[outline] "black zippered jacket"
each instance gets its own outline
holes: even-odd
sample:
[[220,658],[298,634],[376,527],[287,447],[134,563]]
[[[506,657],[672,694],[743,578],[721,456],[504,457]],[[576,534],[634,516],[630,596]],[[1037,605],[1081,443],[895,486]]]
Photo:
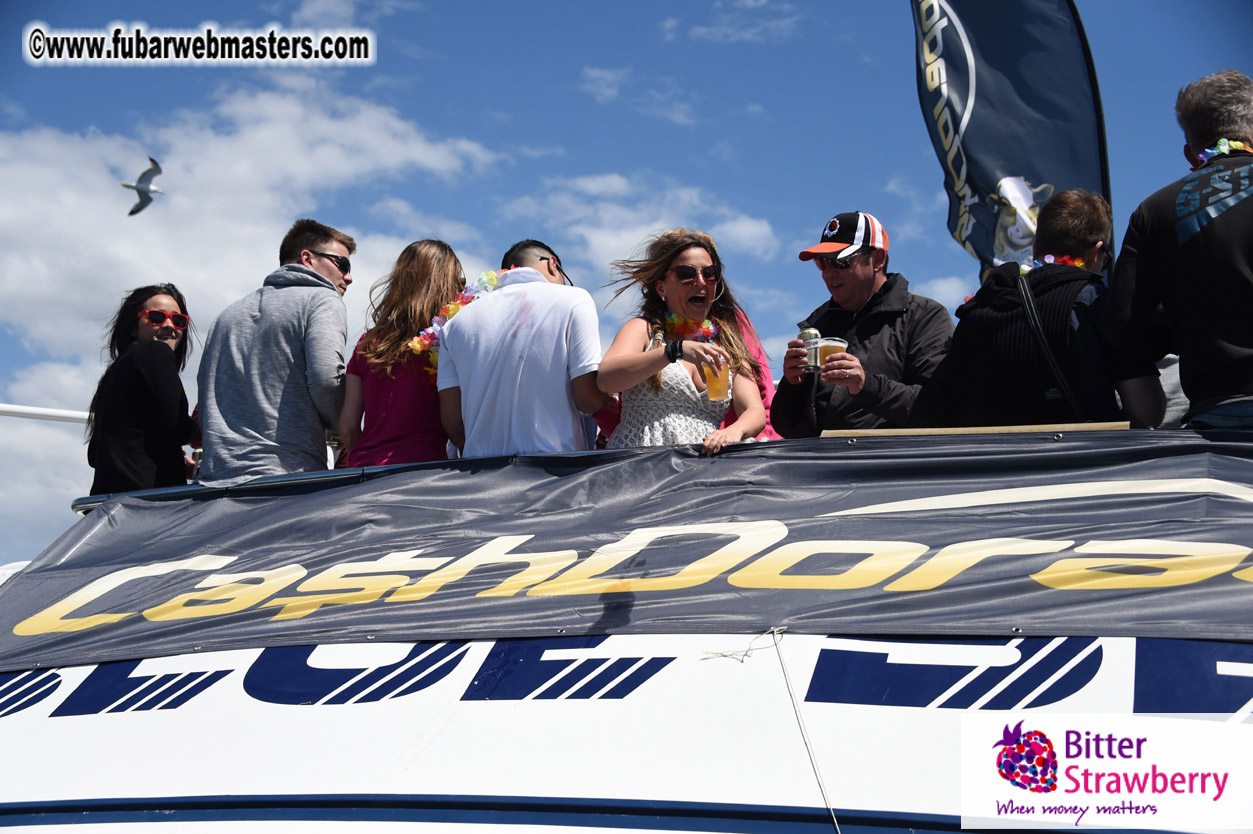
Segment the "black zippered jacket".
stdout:
[[1216,157],[1197,170],[1148,197],[1132,215],[1115,268],[1106,323],[1110,342],[1134,357],[1154,362],[1171,352],[1180,354],[1180,382],[1194,412],[1231,401],[1253,399],[1253,153],[1238,151]]
[[946,345],[954,329],[951,317],[940,302],[909,292],[907,280],[898,273],[890,273],[884,285],[857,312],[849,312],[828,300],[798,324],[798,328],[816,328],[825,337],[838,337],[848,341],[848,353],[858,358],[866,371],[867,382],[857,396],[850,395],[847,388],[823,382],[811,373],[796,385],[781,380],[771,407],[771,422],[776,431],[785,438],[818,436],[825,429],[889,428],[905,426],[911,406],[922,384],[929,379],[945,353]]

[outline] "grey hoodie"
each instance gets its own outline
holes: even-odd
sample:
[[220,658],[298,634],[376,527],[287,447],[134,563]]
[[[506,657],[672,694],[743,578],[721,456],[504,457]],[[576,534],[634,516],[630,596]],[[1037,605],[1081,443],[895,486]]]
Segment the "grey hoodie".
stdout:
[[268,276],[260,289],[227,307],[209,330],[198,374],[200,423],[205,447],[200,480],[215,485],[234,485],[258,476],[321,470],[328,466],[323,429],[335,426],[342,403],[345,366],[343,353],[347,336],[346,307],[330,280],[298,264],[285,264]]

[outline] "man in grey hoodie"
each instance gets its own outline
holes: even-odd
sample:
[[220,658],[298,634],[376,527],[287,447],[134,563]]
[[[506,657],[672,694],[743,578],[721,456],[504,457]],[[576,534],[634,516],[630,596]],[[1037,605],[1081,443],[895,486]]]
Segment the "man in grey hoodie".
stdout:
[[356,250],[352,237],[309,218],[296,221],[280,245],[280,267],[266,278],[262,287],[226,308],[208,331],[198,375],[200,420],[204,450],[200,481],[226,487],[261,476],[327,469],[324,429],[335,426],[342,404],[345,365],[343,356],[347,333],[346,309],[341,297],[352,280],[349,256]]

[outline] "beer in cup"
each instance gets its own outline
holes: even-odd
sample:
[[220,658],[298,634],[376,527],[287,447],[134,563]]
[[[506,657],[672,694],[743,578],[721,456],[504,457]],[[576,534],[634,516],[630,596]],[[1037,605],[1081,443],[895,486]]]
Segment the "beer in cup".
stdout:
[[847,342],[843,339],[832,337],[822,337],[819,342],[819,365],[825,365],[832,355],[845,352],[847,348]]
[[731,371],[729,365],[718,362],[712,368],[705,366],[705,377],[707,388],[707,397],[709,401],[714,402],[729,399],[729,392]]

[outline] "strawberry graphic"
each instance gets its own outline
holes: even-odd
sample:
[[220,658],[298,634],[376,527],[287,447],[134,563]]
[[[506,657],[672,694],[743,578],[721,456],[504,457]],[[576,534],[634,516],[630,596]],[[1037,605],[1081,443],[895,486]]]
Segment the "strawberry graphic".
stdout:
[[1001,777],[1019,788],[1036,793],[1048,793],[1057,789],[1057,759],[1053,744],[1043,732],[1033,730],[1023,733],[1021,720],[1012,730],[1005,724],[1002,739],[992,746],[1001,748],[997,758],[997,770]]

